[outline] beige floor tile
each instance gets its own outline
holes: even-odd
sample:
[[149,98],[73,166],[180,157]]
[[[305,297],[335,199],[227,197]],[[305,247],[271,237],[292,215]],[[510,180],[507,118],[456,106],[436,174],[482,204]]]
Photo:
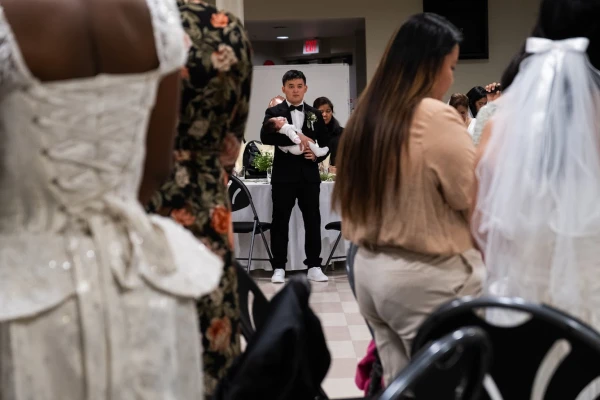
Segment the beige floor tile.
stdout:
[[349,326],[356,325],[362,325],[366,326],[366,324],[365,320],[361,314],[359,313],[346,313],[346,320]]
[[344,300],[341,304],[343,309],[343,312],[347,314],[351,314],[360,313],[358,304],[354,301],[344,302]]
[[357,388],[354,382],[354,378],[341,378],[337,379],[327,379],[324,383],[323,388],[327,394],[330,399],[349,398],[363,397],[364,393]]
[[342,306],[342,303],[338,302],[331,302],[329,303],[315,303],[311,304],[311,308],[314,312],[319,313],[339,312],[340,313],[345,312],[345,311]]
[[356,299],[353,293],[351,291],[349,292],[340,292],[340,297],[341,301],[351,301],[355,302],[356,300]]
[[341,358],[342,359],[333,359],[326,379],[331,379],[350,378],[354,379],[356,372],[357,363],[355,358],[349,358],[345,359]]
[[341,301],[339,295],[339,293],[335,292],[315,292],[311,294],[310,301],[312,303],[324,303],[339,302]]
[[353,325],[355,326],[350,326],[348,327],[351,335],[352,340],[370,340],[372,337],[370,332],[366,325]]
[[320,319],[323,326],[348,326],[344,313],[316,313]]
[[323,328],[325,335],[327,341],[345,341],[352,340],[348,326],[328,326]]
[[349,358],[357,358],[354,348],[353,341],[328,341],[328,347],[331,354],[332,359]]
[[359,360],[362,360],[363,357],[366,356],[368,347],[370,343],[370,340],[353,340],[353,345],[355,349],[355,353],[357,354]]

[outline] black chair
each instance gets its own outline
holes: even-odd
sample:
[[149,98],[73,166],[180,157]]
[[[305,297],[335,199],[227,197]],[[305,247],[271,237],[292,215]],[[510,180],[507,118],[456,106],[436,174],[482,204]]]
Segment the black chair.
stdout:
[[[394,400],[411,398],[422,399],[456,399],[466,400],[477,399],[482,390],[485,376],[490,367],[492,360],[492,346],[487,335],[482,329],[475,327],[467,327],[448,334],[432,343],[417,353],[412,359],[409,365],[402,371],[378,398],[380,400]],[[453,373],[453,384],[452,391],[442,391],[438,384],[440,378],[451,373]]]
[[348,275],[349,284],[354,295],[356,297],[355,287],[354,272],[354,263],[355,257],[358,251],[358,246],[352,243],[351,242],[349,248],[347,252],[346,265],[347,276]]
[[338,221],[329,223],[325,226],[325,229],[331,231],[338,231],[339,234],[329,256],[325,264],[325,273],[333,260],[347,258],[344,256],[339,256],[335,257],[333,256],[342,237],[341,229],[341,221]]
[[[421,327],[413,343],[413,352],[417,352],[429,343],[457,329],[467,326],[478,326],[487,332],[493,346],[494,360],[490,372],[491,377],[503,399],[530,399],[539,372],[549,352],[557,342],[566,341],[570,347],[570,351],[551,374],[545,387],[544,400],[558,400],[575,399],[594,380],[600,376],[600,334],[587,325],[561,311],[545,305],[529,304],[521,299],[497,298],[465,298],[452,301],[444,305],[428,317]],[[480,317],[476,312],[497,309],[502,312],[509,310],[525,313],[527,320],[516,326],[499,326],[489,323]],[[482,399],[492,398],[487,392],[478,397]],[[444,385],[443,381],[435,385]]]
[[[267,313],[269,301],[256,283],[238,262],[237,264],[238,274],[238,291],[240,310],[241,330],[246,342],[250,342],[257,329],[263,324],[267,317]],[[250,292],[254,297],[250,305]]]
[[272,254],[266,239],[264,232],[268,231],[271,227],[271,223],[260,222],[250,192],[243,182],[235,176],[230,176],[230,185],[228,190],[233,212],[243,209],[249,206],[251,207],[254,217],[253,221],[245,222],[233,222],[233,229],[234,233],[242,234],[247,233],[252,234],[250,248],[248,258],[237,258],[237,260],[248,260],[247,271],[250,272],[251,263],[253,259],[254,241],[256,235],[260,234],[270,259],[255,259],[259,261],[267,261],[272,262]]
[[[255,336],[267,325],[290,325],[290,319],[302,317],[312,339],[322,336],[323,340],[324,351],[329,360],[329,354],[324,342],[324,335],[319,320],[310,309],[304,316],[298,315],[298,310],[291,307],[283,307],[274,310],[276,315],[271,315],[269,311],[272,305],[255,282],[238,262],[237,266],[238,282],[238,293],[241,312],[240,319],[242,334],[249,347],[256,349],[256,341],[261,342],[261,336]],[[308,306],[308,297],[311,291],[310,284],[305,275],[297,275],[291,279],[278,296],[285,295],[283,292],[290,289],[301,292],[298,299],[305,298]],[[225,398],[226,387],[231,383],[230,378],[228,376],[220,382],[218,394],[214,396],[216,400]],[[237,370],[243,368],[244,359],[247,355],[243,354],[236,360],[228,375],[235,375]],[[320,387],[316,396],[306,400],[328,400],[327,394]],[[288,368],[294,362],[284,356],[280,361],[283,367]],[[309,359],[316,358],[322,360],[324,352],[317,351],[315,355],[309,355]],[[273,332],[263,332],[263,340],[266,344],[272,337],[264,338],[265,334]],[[250,292],[254,298],[252,303],[251,312],[249,297]],[[270,341],[268,346],[258,344],[258,347],[265,348],[271,347],[272,343]],[[285,315],[281,320],[281,324],[277,323],[277,318],[282,316],[282,311]],[[277,302],[277,295],[273,301]],[[294,307],[300,304],[294,303]],[[325,369],[323,377],[327,371]]]

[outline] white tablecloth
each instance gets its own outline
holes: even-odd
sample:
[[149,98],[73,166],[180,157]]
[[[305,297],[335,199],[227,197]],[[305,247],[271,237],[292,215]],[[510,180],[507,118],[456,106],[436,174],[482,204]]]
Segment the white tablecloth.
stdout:
[[[288,261],[285,270],[301,270],[307,268],[303,263],[306,257],[304,249],[305,237],[304,225],[301,212],[296,204],[291,216],[289,226]],[[328,257],[338,236],[339,231],[326,231],[324,226],[331,222],[340,221],[340,216],[331,209],[331,200],[334,182],[322,182],[320,186],[320,203],[322,247],[321,255],[324,264]],[[273,209],[271,191],[271,186],[265,182],[255,182],[246,180],[245,183],[251,194],[260,222],[271,222]],[[235,241],[236,257],[248,257],[250,245],[251,234],[235,234]],[[253,258],[261,258],[268,259],[268,255],[260,235],[255,235],[254,250]],[[254,221],[251,206],[233,213],[233,221]],[[269,261],[259,261],[253,260],[251,269],[259,269],[272,270]],[[334,256],[345,256],[347,247],[346,241],[342,239],[337,248]],[[266,236],[269,246],[271,246],[270,237],[271,231],[267,231]],[[246,265],[246,261],[241,261],[242,265]]]

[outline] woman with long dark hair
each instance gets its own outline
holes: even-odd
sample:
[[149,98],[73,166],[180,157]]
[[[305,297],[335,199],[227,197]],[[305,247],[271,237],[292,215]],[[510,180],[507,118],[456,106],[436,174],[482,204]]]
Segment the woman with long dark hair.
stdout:
[[452,84],[459,53],[460,31],[444,18],[434,14],[420,14],[410,18],[392,38],[369,85],[361,97],[341,139],[336,184],[333,196],[333,205],[342,215],[344,236],[360,247],[355,259],[356,292],[361,312],[373,329],[387,384],[408,363],[412,340],[423,319],[438,306],[458,296],[478,294],[480,290],[482,265],[479,253],[473,249],[467,218],[475,183],[474,172],[475,148],[463,122],[455,110],[441,100]]
[[335,172],[336,170],[336,163],[339,141],[343,132],[344,128],[342,128],[334,115],[334,107],[331,101],[326,97],[318,97],[313,103],[313,107],[318,109],[321,112],[330,136],[329,148],[330,150],[330,171]]
[[480,86],[475,86],[466,94],[469,99],[469,108],[473,118],[477,118],[478,113],[483,107],[487,105],[488,99],[488,93],[484,88]]

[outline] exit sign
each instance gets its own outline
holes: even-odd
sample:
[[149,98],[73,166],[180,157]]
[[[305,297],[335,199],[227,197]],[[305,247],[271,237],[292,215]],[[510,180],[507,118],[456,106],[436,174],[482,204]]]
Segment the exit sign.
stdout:
[[304,43],[303,53],[304,55],[311,54],[318,54],[319,52],[319,41],[315,39],[313,40],[306,40]]

